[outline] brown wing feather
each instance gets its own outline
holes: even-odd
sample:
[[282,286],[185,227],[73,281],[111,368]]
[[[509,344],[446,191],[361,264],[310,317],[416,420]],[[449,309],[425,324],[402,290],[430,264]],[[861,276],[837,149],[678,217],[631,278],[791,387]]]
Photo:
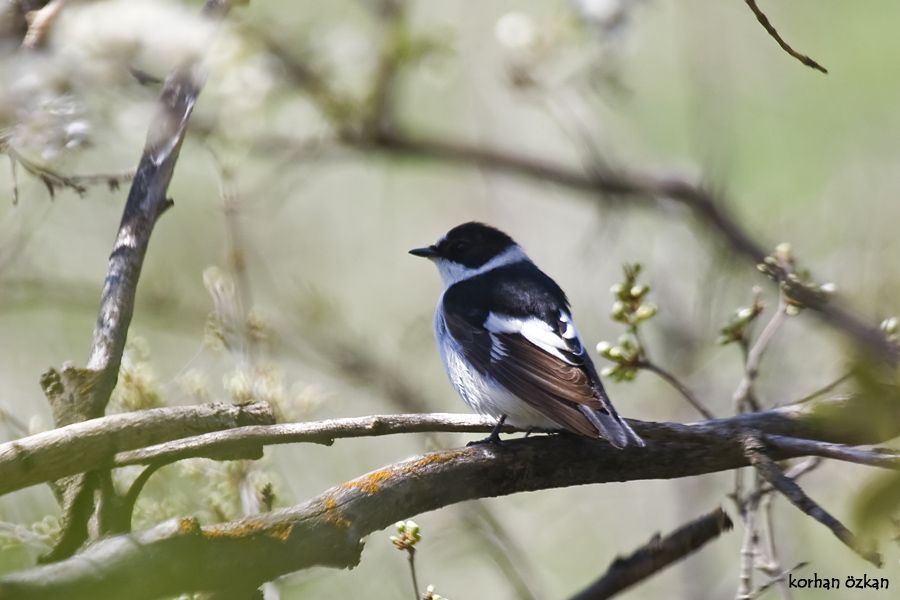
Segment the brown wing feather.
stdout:
[[509,333],[493,333],[475,326],[463,316],[445,312],[445,321],[448,331],[460,345],[467,361],[483,375],[488,375],[514,395],[526,402],[548,418],[570,432],[594,438],[600,435],[617,447],[622,447],[631,441],[643,445],[641,441],[618,416],[607,399],[590,359],[583,354],[566,353],[567,357],[577,364],[572,364],[543,350],[519,334]]
[[591,375],[584,365],[571,365],[539,348],[518,334],[494,334],[505,352],[504,360],[493,362],[491,373],[495,380],[511,392],[565,428],[573,432],[593,437],[597,436],[597,430],[588,418],[578,409],[579,404],[604,413],[609,412],[598,397],[598,391],[595,387]]

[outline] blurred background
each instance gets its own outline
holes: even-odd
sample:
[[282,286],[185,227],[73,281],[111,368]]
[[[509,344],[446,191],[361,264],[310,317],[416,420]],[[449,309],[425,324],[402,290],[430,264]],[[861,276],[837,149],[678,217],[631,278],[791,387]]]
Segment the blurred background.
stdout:
[[[900,5],[890,0],[769,2],[763,7],[786,40],[830,69],[827,76],[805,67],[780,50],[743,2],[650,0],[416,1],[253,2],[235,9],[221,28],[201,21],[198,2],[107,0],[67,2],[32,49],[22,49],[22,11],[41,2],[5,2],[0,8],[0,143],[11,161],[0,160],[0,412],[0,441],[53,427],[38,381],[44,369],[86,361],[101,287],[129,183],[109,186],[137,165],[162,78],[175,64],[205,53],[209,72],[169,192],[176,205],[157,224],[144,267],[122,375],[109,411],[213,401],[270,400],[285,421],[417,411],[465,412],[445,378],[432,338],[431,317],[441,287],[433,266],[405,254],[465,220],[482,220],[509,232],[568,293],[585,343],[616,342],[624,327],[610,319],[611,286],[622,279],[622,263],[640,262],[659,314],[642,328],[650,355],[687,384],[718,417],[733,414],[732,397],[744,367],[738,347],[717,345],[718,328],[763,285],[766,320],[778,302],[765,278],[675,203],[593,196],[486,168],[463,166],[336,140],[376,126],[504,150],[577,170],[597,163],[670,174],[703,182],[726,197],[738,218],[767,246],[789,241],[797,258],[874,323],[899,312],[900,64],[896,31]],[[448,598],[564,598],[597,577],[616,556],[721,504],[731,512],[732,472],[678,480],[588,486],[489,499],[415,517],[424,532],[417,556],[420,579]],[[136,508],[137,529],[173,516],[196,515],[204,524],[240,517],[270,483],[275,507],[296,504],[352,477],[429,449],[463,444],[473,436],[408,435],[269,449],[257,464],[190,461],[167,467],[152,478]],[[804,312],[782,327],[763,363],[756,394],[765,406],[792,402],[842,376],[848,368],[845,341]],[[360,566],[350,572],[313,568],[276,583],[282,598],[407,598],[410,586],[405,559],[382,532],[369,536]],[[782,567],[809,562],[797,575],[881,575],[900,585],[897,544],[883,546],[888,565],[880,573],[841,545],[826,529],[776,497],[773,517]],[[626,598],[727,598],[737,589],[741,526],[699,553],[625,594]],[[48,487],[37,486],[0,498],[0,572],[31,566],[57,534],[59,509]],[[649,372],[606,387],[623,415],[648,420],[695,421],[699,416],[674,390]],[[841,519],[850,516],[855,491],[872,475],[863,467],[828,463],[804,478],[804,489]],[[59,174],[99,175],[72,186],[52,178]],[[887,593],[843,591],[834,598],[887,597]],[[818,598],[822,592],[795,590],[794,598]]]

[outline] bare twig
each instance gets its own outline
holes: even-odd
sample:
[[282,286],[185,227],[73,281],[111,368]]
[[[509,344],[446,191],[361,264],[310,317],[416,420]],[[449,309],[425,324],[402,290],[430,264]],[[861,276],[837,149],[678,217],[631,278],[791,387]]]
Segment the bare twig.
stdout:
[[617,557],[603,575],[596,581],[580,592],[572,596],[570,600],[601,600],[612,597],[691,554],[733,527],[732,521],[720,507],[711,512],[682,526],[664,537],[657,534],[646,544],[627,557]]
[[775,532],[773,502],[774,494],[766,494],[762,498],[760,508],[763,515],[761,531],[764,543],[762,547],[766,560],[764,565],[757,564],[757,568],[770,577],[770,581],[765,585],[778,584],[783,600],[792,600],[793,595],[787,582],[778,576],[783,574],[784,570],[781,564],[775,538]]
[[[796,480],[819,467],[823,462],[822,457],[816,456],[811,456],[803,461],[799,462],[791,467],[785,472],[785,476],[793,480]],[[764,485],[757,488],[745,498],[738,496],[734,497],[738,500],[739,509],[743,510],[742,506],[753,502],[758,502],[765,496],[773,493],[777,490],[768,485]]]
[[826,74],[828,73],[827,69],[810,57],[799,52],[794,49],[781,37],[768,18],[758,6],[756,0],[745,0],[746,3],[766,31],[778,44],[785,52],[806,66]]
[[[59,187],[71,189],[80,195],[86,194],[90,185],[106,185],[112,190],[118,189],[120,184],[130,181],[134,174],[128,171],[116,173],[79,174],[69,175],[60,173],[49,167],[34,161],[24,156],[7,142],[2,142],[0,146],[0,152],[6,153],[11,162],[14,176],[16,166],[21,165],[25,172],[42,181],[46,187],[51,197],[55,196],[55,190]],[[18,187],[14,180],[14,202],[18,200]]]
[[794,566],[776,575],[771,577],[769,581],[758,587],[748,598],[748,600],[754,600],[759,597],[767,591],[774,585],[779,584],[785,584],[789,574],[807,566],[808,562],[800,562]]
[[410,547],[407,551],[408,557],[408,564],[410,571],[411,581],[414,592],[415,600],[420,600],[421,597],[419,591],[419,587],[417,574],[415,564],[415,555],[416,551],[414,547]]
[[796,401],[797,403],[810,401],[820,397],[830,392],[853,376],[853,372],[847,372],[831,382]]
[[[432,414],[381,415],[335,419],[301,423],[287,423],[261,427],[257,426],[244,427],[234,436],[211,436],[206,434],[117,454],[113,459],[113,464],[118,467],[139,464],[166,463],[196,457],[235,457],[258,454],[264,445],[296,443],[310,443],[330,445],[337,439],[379,436],[406,433],[454,432],[473,433],[489,432],[496,422],[486,417],[439,413]],[[505,425],[504,431],[512,432],[517,430]]]
[[791,450],[811,455],[882,468],[896,470],[900,470],[900,453],[892,449],[865,449],[839,444],[834,444],[778,435],[766,435],[761,440],[769,447],[777,447],[782,450]]
[[703,405],[693,392],[676,377],[672,374],[655,363],[646,358],[637,363],[636,367],[655,373],[680,393],[691,406],[706,419],[714,419],[715,417],[712,412]]
[[754,410],[759,410],[760,406],[753,393],[753,386],[759,373],[759,369],[762,358],[770,343],[784,322],[787,316],[787,304],[782,297],[774,314],[756,340],[749,349],[746,355],[744,374],[733,396],[733,402],[736,410],[742,413],[748,406]]
[[786,477],[784,473],[774,460],[763,452],[763,447],[758,439],[749,436],[745,441],[745,449],[750,460],[759,473],[776,489],[780,492],[793,504],[805,513],[830,529],[836,537],[860,556],[876,566],[882,566],[882,558],[878,552],[863,547],[852,532],[808,496],[803,491],[796,482]]
[[751,595],[753,587],[753,574],[759,546],[759,531],[758,527],[760,494],[759,489],[759,476],[754,485],[755,491],[746,500],[742,500],[735,491],[735,496],[738,500],[741,518],[743,522],[744,532],[739,557],[739,569],[738,584],[735,600],[746,600]]

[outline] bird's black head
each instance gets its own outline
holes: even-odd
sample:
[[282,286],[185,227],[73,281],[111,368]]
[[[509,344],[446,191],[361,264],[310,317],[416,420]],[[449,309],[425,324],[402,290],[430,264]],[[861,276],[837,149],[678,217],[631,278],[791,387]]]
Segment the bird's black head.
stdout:
[[436,243],[427,247],[414,249],[409,252],[413,255],[433,259],[445,259],[464,266],[470,269],[476,269],[507,250],[516,245],[512,238],[498,229],[479,222],[468,222],[455,227]]

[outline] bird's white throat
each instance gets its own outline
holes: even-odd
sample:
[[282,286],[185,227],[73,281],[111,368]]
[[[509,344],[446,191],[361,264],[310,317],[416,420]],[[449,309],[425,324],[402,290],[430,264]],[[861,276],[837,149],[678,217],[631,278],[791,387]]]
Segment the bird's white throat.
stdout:
[[487,272],[497,268],[530,259],[518,245],[514,245],[491,259],[479,267],[473,268],[440,257],[434,261],[439,271],[445,290],[454,284]]

